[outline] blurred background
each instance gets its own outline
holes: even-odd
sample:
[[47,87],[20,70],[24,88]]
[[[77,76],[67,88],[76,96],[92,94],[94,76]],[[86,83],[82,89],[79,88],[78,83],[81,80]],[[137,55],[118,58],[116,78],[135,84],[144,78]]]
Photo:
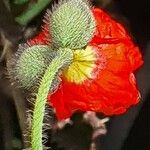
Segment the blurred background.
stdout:
[[[150,150],[150,0],[144,0],[140,1],[136,0],[94,0],[93,5],[104,9],[114,18],[120,22],[126,27],[136,43],[138,44],[141,49],[145,63],[142,68],[138,71],[136,73],[139,88],[141,92],[141,103],[137,106],[130,109],[126,114],[111,118],[107,125],[108,134],[96,139],[97,146],[97,150]],[[44,5],[38,5],[40,0],[0,0],[0,150],[22,150],[26,145],[24,141],[26,140],[22,135],[26,129],[25,120],[25,113],[27,105],[25,94],[22,90],[14,88],[9,81],[7,71],[7,67],[6,63],[17,49],[18,44],[26,41],[34,36],[39,32],[42,22],[43,16],[47,8],[51,8],[52,2],[49,0],[43,0]],[[90,142],[92,131],[91,127],[80,122],[81,116],[77,114],[73,118],[75,124],[72,126],[67,126],[62,130],[54,134],[51,134],[48,142],[52,147],[53,150],[89,150]],[[38,6],[38,11],[32,10],[32,6]],[[30,9],[34,13],[29,14]]]

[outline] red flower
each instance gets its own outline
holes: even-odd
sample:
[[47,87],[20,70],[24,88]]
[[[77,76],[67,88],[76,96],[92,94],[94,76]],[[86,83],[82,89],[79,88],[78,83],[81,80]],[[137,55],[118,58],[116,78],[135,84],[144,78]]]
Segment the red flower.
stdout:
[[76,50],[74,53],[74,59],[71,65],[63,72],[61,77],[62,81],[60,86],[58,90],[54,93],[50,93],[48,97],[49,102],[56,110],[56,114],[58,119],[64,119],[69,117],[76,111],[92,111],[104,113],[106,115],[112,115],[124,113],[131,105],[138,103],[140,96],[136,86],[135,78],[133,73],[143,62],[138,48],[133,43],[131,39],[125,30],[120,24],[115,21],[103,11],[97,8],[93,8],[93,13],[95,17],[97,28],[95,35],[85,50]]

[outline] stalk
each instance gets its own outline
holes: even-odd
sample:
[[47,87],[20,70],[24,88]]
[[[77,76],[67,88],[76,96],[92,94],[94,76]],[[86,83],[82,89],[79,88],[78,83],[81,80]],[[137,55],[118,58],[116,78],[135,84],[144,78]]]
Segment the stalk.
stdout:
[[43,149],[42,140],[42,132],[43,122],[45,110],[45,106],[47,101],[47,97],[50,89],[51,89],[53,81],[55,80],[60,70],[61,69],[69,65],[71,62],[73,58],[73,54],[71,50],[69,49],[60,49],[58,52],[58,54],[52,61],[48,67],[40,83],[40,84],[36,98],[35,105],[33,113],[32,127],[31,130],[31,149],[34,150],[41,150]]

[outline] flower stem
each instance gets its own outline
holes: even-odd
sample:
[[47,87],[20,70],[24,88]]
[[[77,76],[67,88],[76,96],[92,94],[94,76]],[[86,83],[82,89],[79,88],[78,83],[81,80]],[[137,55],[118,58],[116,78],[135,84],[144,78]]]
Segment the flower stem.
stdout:
[[58,54],[52,61],[48,67],[40,83],[40,84],[36,98],[35,105],[33,113],[32,127],[31,132],[31,149],[34,150],[42,150],[42,134],[43,120],[45,111],[45,107],[47,100],[47,96],[52,86],[53,81],[55,80],[60,70],[61,69],[67,66],[71,63],[73,56],[73,54],[71,50],[69,49],[60,49],[58,52]]

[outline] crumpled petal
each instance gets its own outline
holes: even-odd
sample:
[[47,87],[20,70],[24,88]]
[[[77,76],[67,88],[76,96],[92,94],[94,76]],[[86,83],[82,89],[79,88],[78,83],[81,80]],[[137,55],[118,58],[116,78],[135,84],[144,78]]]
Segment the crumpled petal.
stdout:
[[114,20],[107,14],[102,10],[98,8],[94,8],[92,11],[94,15],[96,22],[97,26],[96,35],[94,35],[101,38],[110,39],[110,38],[117,39],[125,39],[123,38],[127,39],[130,39],[130,37],[127,33],[123,26],[119,23]]

